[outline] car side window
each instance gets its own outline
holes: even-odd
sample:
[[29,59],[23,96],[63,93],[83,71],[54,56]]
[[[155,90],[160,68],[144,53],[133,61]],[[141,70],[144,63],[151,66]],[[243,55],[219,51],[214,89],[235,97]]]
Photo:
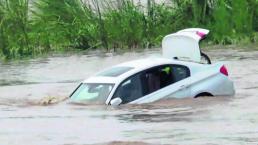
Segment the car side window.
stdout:
[[112,98],[113,99],[118,97],[122,99],[122,104],[125,104],[133,101],[151,93],[163,88],[169,85],[179,81],[190,76],[190,71],[186,66],[176,65],[164,65],[156,67],[155,67],[139,73],[135,75],[130,77],[124,81],[120,84]]
[[143,84],[142,90],[143,88],[143,93],[144,95],[148,95],[149,94],[165,87],[181,80],[190,76],[190,72],[188,68],[184,66],[178,65],[161,65],[163,66],[156,67],[149,70],[148,70],[141,75],[141,78],[144,85]]
[[184,79],[190,76],[190,71],[188,67],[180,65],[176,65],[172,66],[172,72],[174,80],[174,83]]
[[165,65],[161,66],[155,67],[144,72],[141,76],[142,82],[146,85],[143,85],[143,91],[144,95],[147,95],[158,90],[167,86],[173,83],[173,79],[172,75],[171,66],[169,65]]
[[142,87],[142,83],[140,78],[140,74],[137,74],[127,79],[123,82],[121,84],[118,88],[113,97],[114,98],[118,97],[121,98],[122,102],[122,104],[125,104],[133,101],[143,96]]

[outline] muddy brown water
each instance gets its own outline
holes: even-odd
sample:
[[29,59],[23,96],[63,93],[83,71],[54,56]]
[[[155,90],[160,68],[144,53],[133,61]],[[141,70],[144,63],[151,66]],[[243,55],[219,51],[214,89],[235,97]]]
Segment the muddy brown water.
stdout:
[[213,97],[162,100],[154,103],[142,105],[126,105],[115,108],[103,105],[77,105],[68,103],[65,99],[82,80],[100,70],[115,64],[144,57],[155,57],[160,55],[160,51],[158,50],[148,50],[141,52],[132,52],[120,54],[91,55],[87,54],[77,54],[48,57],[21,61],[4,62],[0,63],[0,145],[69,145],[98,144],[110,145],[119,144],[129,145],[134,144],[182,144],[186,145],[193,144],[231,145],[242,144],[258,144],[258,51],[248,51],[228,49],[226,50],[212,50],[206,51],[211,57],[213,62],[224,61],[229,70],[230,78],[235,82],[236,95],[231,97]]

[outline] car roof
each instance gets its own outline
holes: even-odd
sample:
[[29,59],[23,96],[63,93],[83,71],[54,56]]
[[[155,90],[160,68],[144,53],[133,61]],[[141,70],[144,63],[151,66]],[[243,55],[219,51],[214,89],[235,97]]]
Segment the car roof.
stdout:
[[156,66],[169,64],[182,65],[190,67],[193,66],[198,66],[203,65],[198,63],[193,62],[189,62],[176,60],[164,58],[147,58],[143,59],[135,60],[119,64],[107,69],[106,70],[119,67],[128,67],[133,68],[129,70],[120,75],[114,77],[112,76],[104,76],[98,75],[105,71],[105,70],[100,72],[85,80],[84,83],[101,83],[114,84],[118,83],[122,81],[128,77],[139,72]]

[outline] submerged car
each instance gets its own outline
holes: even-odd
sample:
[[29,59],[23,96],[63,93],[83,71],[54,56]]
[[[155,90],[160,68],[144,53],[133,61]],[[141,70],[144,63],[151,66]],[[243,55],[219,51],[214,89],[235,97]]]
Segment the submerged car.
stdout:
[[109,105],[132,104],[150,103],[161,99],[172,98],[179,98],[192,97],[194,98],[202,96],[230,96],[235,94],[233,83],[228,76],[228,72],[226,67],[223,63],[207,64],[200,63],[201,61],[202,54],[199,47],[199,42],[203,37],[203,35],[208,35],[208,30],[197,28],[192,28],[179,31],[179,32],[169,35],[164,38],[162,43],[163,53],[163,58],[149,58],[131,61],[117,65],[98,73],[82,82],[70,96],[72,102],[85,103],[100,103]]

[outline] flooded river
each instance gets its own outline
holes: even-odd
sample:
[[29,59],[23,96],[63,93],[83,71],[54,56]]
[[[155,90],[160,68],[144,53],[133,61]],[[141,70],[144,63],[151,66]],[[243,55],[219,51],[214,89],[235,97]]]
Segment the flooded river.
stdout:
[[[114,108],[110,106],[92,105],[79,105],[69,104],[65,99],[82,80],[102,69],[122,62],[145,57],[154,57],[159,55],[161,51],[157,50],[148,50],[141,52],[134,52],[119,54],[110,54],[100,55],[82,54],[60,55],[35,59],[0,63],[0,145],[69,145],[100,144],[134,144],[181,144],[186,145],[193,144],[204,145],[208,144],[213,145],[239,145],[258,145],[258,51],[244,51],[231,49],[223,50],[222,49],[205,51],[211,56],[213,62],[220,61],[224,61],[229,71],[230,78],[234,81],[236,90],[236,95],[232,97],[211,97],[192,99],[179,99],[163,100],[151,104],[141,105],[125,105],[118,108]],[[53,103],[50,105],[45,105],[49,103]]]

